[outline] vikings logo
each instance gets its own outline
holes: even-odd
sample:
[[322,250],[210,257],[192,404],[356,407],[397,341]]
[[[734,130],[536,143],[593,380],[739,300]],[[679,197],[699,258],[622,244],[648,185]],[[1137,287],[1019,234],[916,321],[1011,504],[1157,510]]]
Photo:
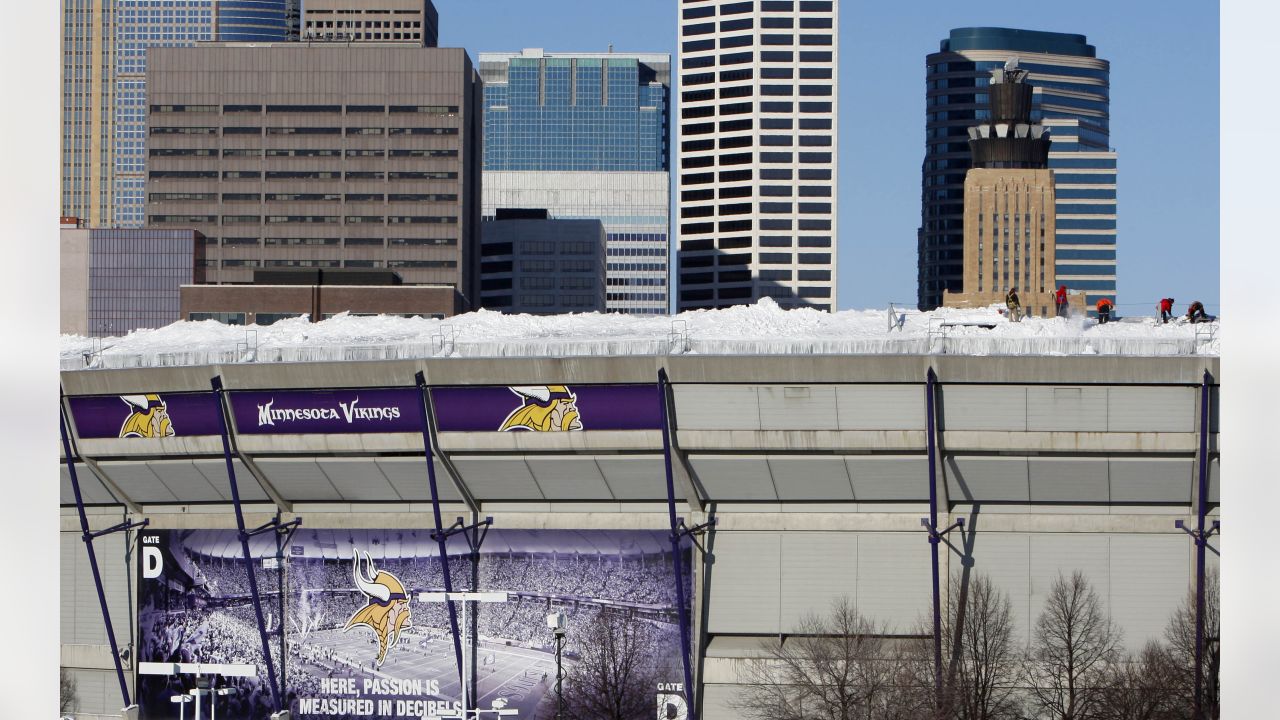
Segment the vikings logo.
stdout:
[[576,404],[576,397],[565,385],[553,385],[549,386],[520,386],[508,388],[523,400],[522,405],[511,412],[500,427],[499,431],[527,430],[543,432],[554,431],[581,431],[583,428]]
[[382,665],[389,648],[395,645],[402,627],[411,626],[409,602],[405,588],[395,576],[385,571],[377,571],[368,554],[364,553],[363,561],[367,566],[367,570],[362,570],[360,554],[353,550],[353,578],[357,587],[368,599],[367,604],[352,615],[344,629],[344,633],[354,627],[362,625],[372,630],[379,641],[379,651],[376,661],[377,668]]
[[120,396],[122,400],[132,409],[121,428],[119,438],[144,438],[171,437],[175,434],[170,422],[166,404],[158,394]]

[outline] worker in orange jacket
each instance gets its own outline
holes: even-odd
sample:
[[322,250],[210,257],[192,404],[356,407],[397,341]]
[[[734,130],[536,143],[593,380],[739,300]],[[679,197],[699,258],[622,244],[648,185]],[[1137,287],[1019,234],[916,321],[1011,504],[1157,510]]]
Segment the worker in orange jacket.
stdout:
[[1115,304],[1108,298],[1103,297],[1096,304],[1097,315],[1098,313],[1099,324],[1106,324],[1110,319],[1111,311]]

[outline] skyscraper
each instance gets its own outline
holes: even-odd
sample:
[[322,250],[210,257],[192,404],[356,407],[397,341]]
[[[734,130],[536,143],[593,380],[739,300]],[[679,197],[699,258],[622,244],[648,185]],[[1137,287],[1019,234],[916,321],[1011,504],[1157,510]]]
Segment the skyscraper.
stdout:
[[665,54],[549,53],[534,49],[515,53],[480,53],[480,70],[484,83],[485,111],[483,217],[491,220],[500,209],[543,208],[555,219],[600,219],[607,230],[607,309],[627,313],[666,314],[668,307],[669,154],[667,144],[670,56]]
[[808,0],[694,0],[680,3],[681,81],[679,148],[679,309],[722,307],[773,297],[781,306],[834,309],[836,298],[836,117],[838,77],[838,9],[835,2]]
[[225,39],[260,41],[285,41],[297,38],[298,0],[65,0],[63,7],[63,81],[64,85],[62,159],[63,169],[61,215],[81,217],[92,227],[136,227],[143,226],[146,105],[146,54],[149,47],[192,46],[195,42]]
[[942,41],[939,52],[927,55],[926,154],[922,169],[922,223],[918,233],[918,304],[922,310],[941,305],[943,291],[963,292],[963,238],[964,181],[970,162],[968,127],[986,121],[990,72],[1014,57],[1028,74],[1027,82],[1034,86],[1032,120],[1048,128],[1051,141],[1048,164],[1054,174],[1057,232],[1055,282],[1085,292],[1090,307],[1101,296],[1116,297],[1116,154],[1109,145],[1109,62],[1096,57],[1096,51],[1082,35],[998,28],[959,28]]

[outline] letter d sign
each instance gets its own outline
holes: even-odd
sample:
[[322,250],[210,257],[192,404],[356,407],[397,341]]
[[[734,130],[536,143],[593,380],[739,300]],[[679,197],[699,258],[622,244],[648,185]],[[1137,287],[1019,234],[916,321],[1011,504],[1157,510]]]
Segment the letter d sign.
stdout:
[[151,579],[160,577],[162,570],[162,556],[159,548],[152,546],[144,546],[142,549],[142,565],[143,577],[147,579]]

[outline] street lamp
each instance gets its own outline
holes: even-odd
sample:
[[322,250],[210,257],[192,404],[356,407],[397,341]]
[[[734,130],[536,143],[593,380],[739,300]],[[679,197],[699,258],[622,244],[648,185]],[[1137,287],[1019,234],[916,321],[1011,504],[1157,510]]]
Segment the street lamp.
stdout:
[[180,712],[180,720],[185,720],[185,704],[191,702],[194,698],[189,695],[184,694],[182,695],[175,695],[170,697],[170,702],[179,704]]
[[563,670],[562,663],[562,654],[566,639],[566,619],[563,612],[557,612],[546,615],[547,627],[553,631],[555,645],[557,709],[556,720],[563,720],[564,703],[562,691]]
[[238,692],[236,688],[219,688],[212,692],[214,696],[211,698],[210,705],[210,720],[216,720],[216,704],[217,696],[228,696],[236,694]]

